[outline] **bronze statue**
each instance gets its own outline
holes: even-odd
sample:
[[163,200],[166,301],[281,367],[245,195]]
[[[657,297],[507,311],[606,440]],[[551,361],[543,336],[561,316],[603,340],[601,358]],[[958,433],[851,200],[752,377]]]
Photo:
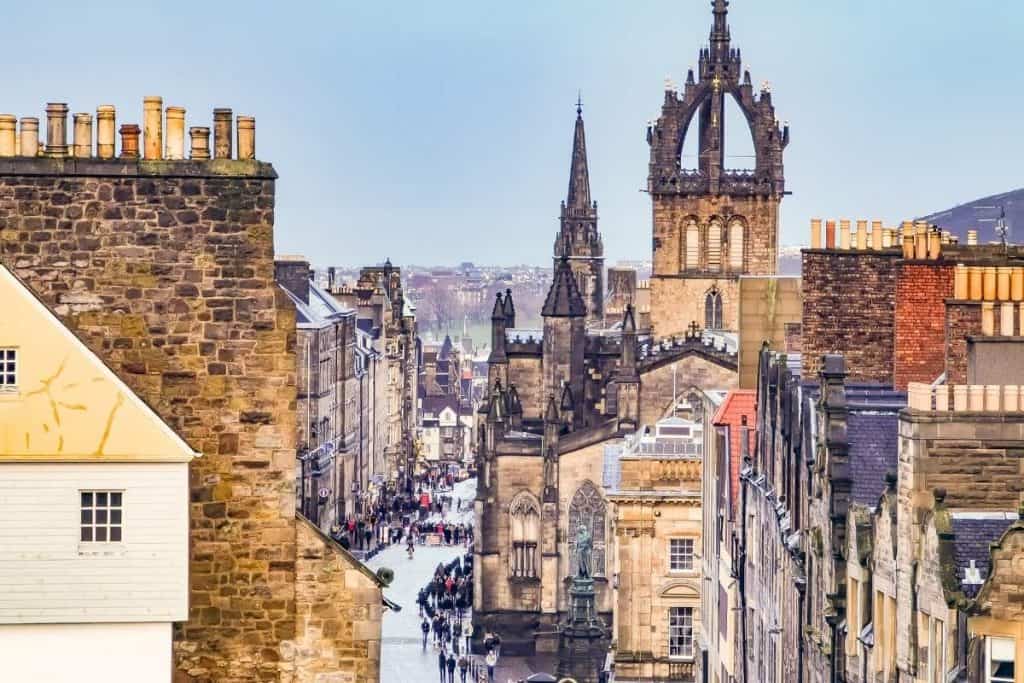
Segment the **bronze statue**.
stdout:
[[591,578],[592,546],[592,538],[588,530],[584,524],[580,524],[577,531],[576,548],[578,568],[578,576],[581,578]]

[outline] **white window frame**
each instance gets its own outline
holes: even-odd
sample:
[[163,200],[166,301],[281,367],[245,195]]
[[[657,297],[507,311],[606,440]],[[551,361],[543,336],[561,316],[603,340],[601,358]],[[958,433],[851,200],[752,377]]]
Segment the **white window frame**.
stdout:
[[[669,658],[675,660],[693,660],[694,656],[694,608],[690,606],[671,606],[668,612],[668,648]],[[678,652],[673,652],[674,641],[676,637],[677,629],[682,651]],[[688,641],[688,647],[684,646],[687,642],[686,629],[689,628]],[[687,614],[689,618],[689,625],[685,624]],[[679,623],[675,623],[678,616]]]
[[1015,678],[1011,677],[995,676],[992,670],[993,654],[993,645],[998,644],[1002,650],[1008,645],[1009,653],[1015,658],[1010,660],[1002,659],[998,661],[1009,661],[1013,664],[1016,672],[1016,663],[1015,659],[1016,649],[1016,641],[1012,638],[1004,637],[986,636],[985,653],[985,683],[1015,683]]
[[[695,571],[695,539],[683,537],[669,538],[669,571],[672,573],[689,573]],[[684,548],[687,542],[689,543],[689,567],[679,566],[678,568],[675,563],[676,558],[683,560],[687,554],[681,550],[677,556],[676,549],[677,542]]]
[[[124,516],[125,506],[124,501],[125,491],[116,489],[83,489],[78,491],[79,509],[79,532],[78,541],[83,547],[90,548],[106,546],[116,546],[124,543],[125,520]],[[97,540],[97,529],[103,529],[104,540]],[[112,540],[113,530],[117,531],[118,539]],[[100,496],[104,496],[105,504],[99,504]],[[97,521],[101,514],[105,521],[101,522]],[[115,512],[119,521],[114,522]],[[116,495],[118,504],[113,503]],[[85,496],[89,496],[88,505]],[[87,529],[89,538],[85,537]]]
[[[17,393],[19,384],[19,352],[18,347],[0,347],[0,393]],[[10,377],[10,382],[7,381],[7,377]],[[11,368],[6,367],[9,363]]]

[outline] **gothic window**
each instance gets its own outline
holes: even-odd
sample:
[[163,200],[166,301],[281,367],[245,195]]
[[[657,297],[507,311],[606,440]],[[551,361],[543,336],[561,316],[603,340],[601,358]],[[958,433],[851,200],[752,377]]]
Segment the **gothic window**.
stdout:
[[510,557],[510,573],[511,577],[533,578],[537,576],[536,558],[539,535],[540,507],[535,498],[527,492],[523,491],[514,498],[510,506],[510,521],[512,545]]
[[574,575],[578,564],[575,545],[578,527],[582,524],[587,528],[592,539],[592,571],[595,576],[605,576],[605,546],[606,506],[604,501],[594,484],[586,480],[575,493],[569,507],[567,537],[569,550],[569,575]]
[[723,305],[721,292],[714,288],[707,293],[705,301],[705,329],[714,330],[723,329]]
[[743,223],[737,220],[732,222],[729,228],[729,264],[730,270],[737,272],[742,271],[744,266],[744,228]]
[[699,230],[696,223],[692,220],[687,223],[685,230],[685,268],[689,270],[695,270],[699,268]]
[[721,225],[714,221],[709,224],[707,231],[707,270],[713,272],[717,272],[721,270],[722,244],[722,232]]

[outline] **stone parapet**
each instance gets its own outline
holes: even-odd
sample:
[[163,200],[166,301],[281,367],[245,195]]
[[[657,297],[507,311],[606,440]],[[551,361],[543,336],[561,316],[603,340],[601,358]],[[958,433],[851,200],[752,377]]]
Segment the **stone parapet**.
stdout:
[[272,180],[278,177],[271,163],[250,160],[217,159],[213,160],[180,160],[110,159],[62,157],[0,157],[0,176],[53,177],[138,177],[215,178],[219,177],[254,178]]

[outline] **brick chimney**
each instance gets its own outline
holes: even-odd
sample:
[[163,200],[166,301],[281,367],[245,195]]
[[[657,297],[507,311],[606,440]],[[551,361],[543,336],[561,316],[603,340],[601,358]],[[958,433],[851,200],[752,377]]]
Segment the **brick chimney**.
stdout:
[[302,257],[296,256],[284,256],[274,260],[276,282],[305,303],[309,304],[309,292],[311,273],[309,262]]

